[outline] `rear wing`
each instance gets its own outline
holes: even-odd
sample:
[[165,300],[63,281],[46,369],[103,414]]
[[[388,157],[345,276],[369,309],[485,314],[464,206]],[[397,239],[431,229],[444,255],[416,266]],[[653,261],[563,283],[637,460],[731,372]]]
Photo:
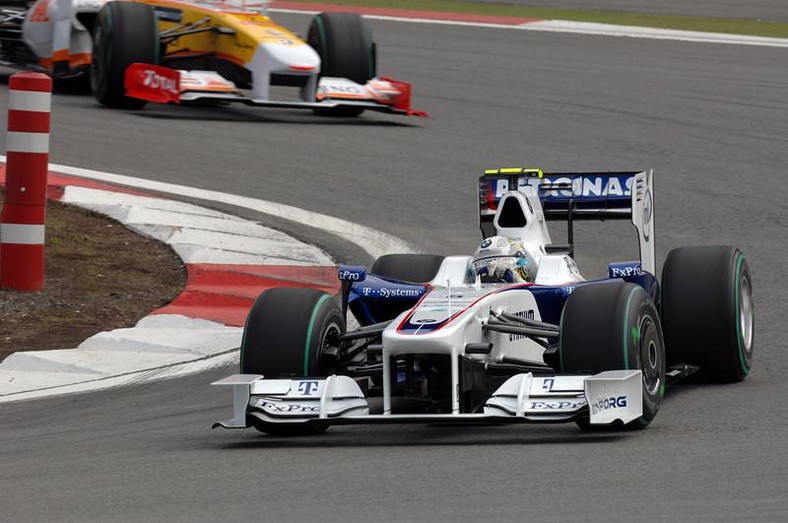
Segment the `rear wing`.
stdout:
[[638,233],[642,269],[656,275],[655,251],[653,237],[654,208],[653,171],[591,172],[561,172],[547,173],[537,169],[512,168],[488,169],[479,179],[478,192],[480,227],[485,237],[495,233],[493,222],[501,197],[511,190],[530,193],[529,187],[536,191],[542,206],[542,211],[546,220],[566,220],[568,229],[568,241],[571,247],[573,241],[573,231],[572,224],[574,220],[598,220],[621,219],[631,220]]

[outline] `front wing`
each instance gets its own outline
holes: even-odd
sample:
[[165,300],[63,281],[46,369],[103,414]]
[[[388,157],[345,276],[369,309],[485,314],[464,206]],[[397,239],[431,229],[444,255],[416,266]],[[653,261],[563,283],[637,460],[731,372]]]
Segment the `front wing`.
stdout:
[[615,370],[592,375],[574,375],[534,376],[531,372],[512,376],[488,398],[481,413],[457,414],[370,414],[368,402],[357,383],[351,377],[338,375],[315,379],[265,379],[259,375],[234,375],[213,383],[213,385],[231,386],[233,390],[233,419],[215,423],[212,427],[235,428],[246,428],[252,425],[310,424],[439,423],[487,422],[492,423],[553,423],[573,421],[587,416],[591,425],[607,425],[615,422],[628,423],[642,416],[642,376],[640,370]]
[[427,113],[410,108],[410,85],[387,77],[375,78],[363,85],[344,78],[320,77],[315,101],[289,101],[252,98],[248,91],[237,88],[235,84],[213,71],[185,71],[147,64],[134,63],[126,69],[124,81],[127,96],[155,103],[174,103],[208,101],[240,102],[248,105],[283,108],[318,109],[329,109],[341,107],[351,107],[374,111],[411,116],[428,117]]

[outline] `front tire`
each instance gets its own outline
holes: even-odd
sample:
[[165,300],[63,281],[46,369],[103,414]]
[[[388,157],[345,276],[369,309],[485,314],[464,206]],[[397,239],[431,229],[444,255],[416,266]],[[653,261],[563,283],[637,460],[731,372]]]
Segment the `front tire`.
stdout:
[[[246,320],[241,347],[240,370],[241,374],[261,374],[267,378],[324,377],[329,374],[331,361],[325,355],[328,348],[333,347],[334,339],[345,331],[341,311],[335,299],[324,292],[308,288],[274,288],[265,291],[257,298]],[[322,433],[328,429],[327,425],[296,423],[263,423],[252,416],[252,424],[257,430],[271,435],[284,436],[312,435]]]
[[699,366],[698,377],[707,381],[736,382],[743,380],[750,371],[753,360],[755,317],[752,295],[752,281],[747,262],[741,251],[732,246],[696,246],[673,249],[668,255],[662,273],[662,314],[666,338],[668,363],[686,363]]
[[[559,345],[560,371],[568,373],[581,373],[594,374],[609,370],[641,370],[643,377],[642,397],[643,413],[641,417],[623,426],[628,429],[638,429],[646,427],[654,418],[662,402],[665,390],[665,350],[660,319],[653,301],[643,288],[631,283],[613,282],[588,285],[577,288],[567,301],[561,317]],[[588,419],[577,422],[582,429],[598,428],[588,424]]]
[[333,339],[345,331],[340,308],[334,298],[325,292],[308,288],[273,288],[265,291],[257,298],[247,317],[242,340],[240,372],[244,374],[261,374],[269,378],[326,377],[330,370],[330,364],[324,356],[327,348],[332,346]]
[[157,18],[152,7],[144,4],[120,1],[107,2],[99,13],[93,35],[92,61],[90,70],[91,88],[98,102],[109,107],[132,109],[137,109],[145,106],[145,101],[125,96],[124,78],[127,67],[134,63],[159,64],[160,44]]
[[[319,13],[313,20],[308,29],[307,43],[318,53],[321,59],[321,76],[341,78],[346,78],[363,85],[376,76],[376,57],[375,46],[371,32],[360,15],[353,13]],[[327,109],[315,109],[316,114],[332,116],[354,117],[360,115],[365,109],[350,107],[338,107]]]

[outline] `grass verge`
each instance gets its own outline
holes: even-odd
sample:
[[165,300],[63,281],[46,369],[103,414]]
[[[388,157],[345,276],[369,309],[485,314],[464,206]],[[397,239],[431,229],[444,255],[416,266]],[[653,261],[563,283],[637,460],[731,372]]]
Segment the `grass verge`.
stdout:
[[[452,0],[344,0],[336,1],[312,2],[359,7],[375,7],[397,9],[433,11],[487,15],[576,21],[696,31],[783,38],[788,38],[788,23],[738,19],[712,18],[634,13],[607,11],[566,9],[542,7],[530,7],[502,4],[475,3]],[[287,0],[296,3],[310,2],[298,0]]]

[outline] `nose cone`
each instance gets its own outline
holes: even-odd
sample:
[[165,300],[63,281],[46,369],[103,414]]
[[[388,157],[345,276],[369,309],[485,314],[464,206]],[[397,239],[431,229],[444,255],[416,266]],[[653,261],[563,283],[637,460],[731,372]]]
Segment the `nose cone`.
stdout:
[[267,42],[259,44],[259,53],[264,56],[268,64],[268,69],[272,71],[288,70],[293,71],[312,72],[316,73],[320,71],[320,58],[316,51],[309,46],[303,43],[291,40],[284,39],[277,42]]

